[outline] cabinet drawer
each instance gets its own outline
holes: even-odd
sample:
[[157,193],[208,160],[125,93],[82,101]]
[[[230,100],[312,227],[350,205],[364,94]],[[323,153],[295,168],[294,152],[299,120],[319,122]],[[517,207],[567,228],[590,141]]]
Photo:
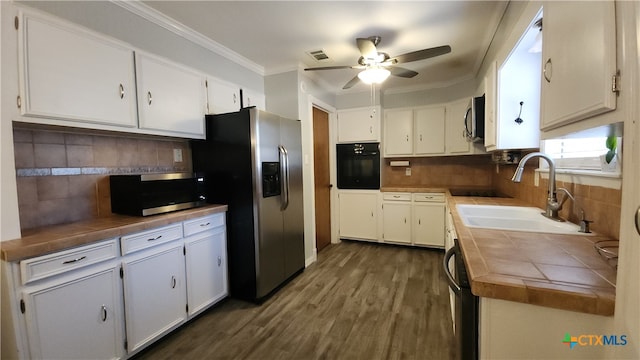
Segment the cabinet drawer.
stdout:
[[180,223],[177,224],[142,232],[137,233],[121,237],[121,242],[122,254],[124,255],[154,246],[172,241],[182,238],[182,227]]
[[445,194],[443,193],[414,193],[413,196],[413,201],[418,202],[445,202]]
[[25,284],[70,271],[115,258],[118,254],[117,243],[117,239],[114,239],[51,254],[24,260],[20,262],[22,283]]
[[388,201],[388,200],[397,201],[411,201],[411,193],[383,193],[383,200]]
[[198,218],[190,220],[183,222],[184,234],[185,237],[225,225],[225,215],[226,214],[222,213],[212,215]]

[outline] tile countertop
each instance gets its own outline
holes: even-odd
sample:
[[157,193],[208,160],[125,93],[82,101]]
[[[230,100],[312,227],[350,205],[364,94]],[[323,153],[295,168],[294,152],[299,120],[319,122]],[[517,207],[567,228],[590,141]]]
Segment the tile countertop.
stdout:
[[202,207],[146,217],[138,217],[122,215],[118,215],[67,224],[43,227],[24,231],[21,238],[0,243],[0,255],[2,260],[12,262],[74,247],[105,239],[116,237],[198,217],[227,211],[227,205],[207,205]]
[[517,199],[505,198],[461,197],[448,196],[448,204],[452,214],[459,242],[472,286],[472,293],[478,296],[514,301],[579,312],[609,316],[614,315],[616,273],[616,269],[612,267],[598,254],[593,245],[597,241],[613,239],[596,234],[590,235],[568,235],[484,229],[466,227],[457,212],[456,204],[502,205],[513,206],[532,206]]
[[451,196],[448,187],[410,186],[391,186],[382,186],[381,192],[443,192],[447,194],[447,201],[453,217],[455,227],[472,287],[472,293],[478,296],[514,301],[579,312],[610,316],[614,315],[615,297],[616,269],[610,266],[597,252],[593,246],[595,242],[612,239],[598,234],[586,235],[568,235],[473,228],[466,227],[457,212],[456,204],[500,205],[513,206],[533,206],[518,199],[495,197],[479,197]]

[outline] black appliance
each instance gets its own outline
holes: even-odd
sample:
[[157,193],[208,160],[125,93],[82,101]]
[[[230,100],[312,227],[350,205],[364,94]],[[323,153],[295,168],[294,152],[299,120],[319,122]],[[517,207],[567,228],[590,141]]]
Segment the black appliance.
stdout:
[[485,124],[485,94],[479,97],[472,97],[464,117],[465,131],[465,136],[469,142],[475,142],[484,140]]
[[202,174],[192,173],[164,173],[160,174],[142,174],[110,175],[111,208],[113,213],[138,216],[146,216],[197,207],[206,204],[205,185],[205,179]]
[[227,240],[230,292],[233,297],[259,303],[267,298],[293,277],[303,271],[305,265],[302,168],[301,121],[283,118],[251,107],[232,113],[206,116],[206,140],[195,140],[191,142],[193,168],[207,176],[207,201],[228,205],[227,218]]
[[[479,303],[479,298],[471,293],[471,285],[469,280],[459,244],[458,239],[454,239],[454,246],[447,251],[444,257],[443,264],[445,274],[450,288],[455,294],[455,328],[456,348],[457,358],[464,360],[474,360],[478,359],[478,325]],[[451,274],[448,264],[451,257],[454,257],[454,262],[455,276]]]
[[380,189],[380,156],[379,143],[348,143],[346,144],[337,144],[337,185],[339,189]]

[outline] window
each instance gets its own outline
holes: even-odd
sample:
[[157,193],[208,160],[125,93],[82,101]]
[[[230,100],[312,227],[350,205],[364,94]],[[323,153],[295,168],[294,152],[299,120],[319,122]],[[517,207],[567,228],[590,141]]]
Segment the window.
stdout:
[[[578,138],[552,139],[543,141],[543,151],[553,158],[558,169],[590,170],[601,171],[601,166],[600,155],[606,154],[608,150],[606,146],[606,137],[591,137],[589,138]],[[618,150],[620,147],[621,139],[618,137]]]

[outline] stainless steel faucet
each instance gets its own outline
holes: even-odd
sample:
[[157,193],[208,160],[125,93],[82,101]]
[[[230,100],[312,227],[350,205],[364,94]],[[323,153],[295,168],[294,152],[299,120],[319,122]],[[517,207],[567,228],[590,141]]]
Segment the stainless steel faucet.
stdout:
[[[512,181],[517,183],[521,182],[522,175],[524,171],[524,166],[529,159],[536,157],[540,157],[546,160],[549,166],[548,193],[546,208],[545,212],[541,214],[553,220],[560,221],[565,221],[558,216],[558,213],[567,197],[566,195],[561,203],[557,202],[555,175],[555,164],[552,158],[545,154],[540,152],[534,152],[528,154],[521,159],[512,178]],[[568,194],[568,190],[564,189],[563,190]]]

